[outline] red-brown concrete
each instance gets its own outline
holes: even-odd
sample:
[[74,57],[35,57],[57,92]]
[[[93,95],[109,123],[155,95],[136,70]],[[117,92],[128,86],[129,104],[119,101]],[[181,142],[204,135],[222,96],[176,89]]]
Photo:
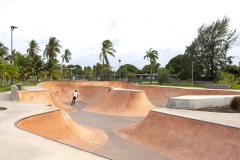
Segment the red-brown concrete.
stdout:
[[104,145],[108,138],[106,134],[102,131],[98,129],[92,127],[84,126],[78,124],[71,119],[68,114],[67,114],[63,111],[56,111],[48,113],[39,115],[38,115],[24,119],[18,122],[17,126],[22,129],[42,136],[48,138],[76,147],[84,149],[90,151],[94,151],[101,147],[103,145]]
[[150,110],[156,108],[149,101],[146,96],[144,91],[137,90],[123,89],[110,89],[108,93],[106,93],[104,97],[98,102],[94,104],[92,104],[83,109],[84,111],[88,111],[113,115],[124,116],[134,117],[139,116],[146,116]]
[[[150,111],[147,117],[140,123],[136,125],[120,128],[115,131],[116,134],[124,138],[172,159],[239,159],[240,155],[240,134],[239,129],[189,119],[156,112],[150,110],[154,108],[150,102],[154,103],[158,103],[165,106],[170,97],[189,95],[240,95],[240,91],[201,89],[191,89],[167,87],[143,86],[134,86],[128,83],[120,82],[46,82],[38,85],[51,91],[31,92],[20,92],[20,101],[39,103],[48,103],[58,107],[66,111],[74,111],[76,108],[67,105],[72,99],[72,94],[74,90],[78,90],[79,94],[77,101],[87,102],[89,105],[84,110],[101,113],[122,116],[144,116]],[[76,134],[74,127],[66,128],[61,129],[62,120],[59,115],[50,115],[50,117],[39,118],[38,123],[32,120],[27,121],[22,125],[35,131],[39,128],[41,133],[48,135],[45,127],[41,128],[42,120],[45,125],[51,122],[53,126],[57,125],[59,130],[50,134],[48,138],[50,138],[75,145],[76,137],[79,137],[79,134],[75,135]],[[89,138],[82,144],[86,143],[85,147],[89,150],[93,150],[97,147],[91,145],[94,139]],[[64,132],[65,129],[68,130],[63,138],[59,138],[57,133]],[[117,88],[123,88],[128,90],[115,89]],[[102,145],[104,142],[97,142]],[[72,126],[68,124],[64,126]],[[95,136],[95,131],[92,130]],[[80,142],[82,140],[76,140]],[[80,131],[76,133],[81,133]]]
[[115,133],[125,139],[129,140],[159,153],[171,159],[179,160],[177,159],[186,160],[209,160],[207,159],[216,160],[235,160],[239,159],[240,155],[240,129],[234,128],[213,124],[196,120],[189,119],[166,114],[153,111],[151,111],[148,115],[143,121],[136,125],[129,126],[120,128],[115,130]]

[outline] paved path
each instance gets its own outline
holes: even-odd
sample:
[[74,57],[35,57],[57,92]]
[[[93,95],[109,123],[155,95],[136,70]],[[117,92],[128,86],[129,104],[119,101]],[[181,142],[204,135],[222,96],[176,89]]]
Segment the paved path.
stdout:
[[48,106],[45,106],[41,104],[22,103],[18,102],[13,102],[9,101],[10,97],[10,93],[0,93],[0,107],[4,107],[8,109],[6,110],[0,111],[0,159],[5,160],[67,160],[80,160],[78,159],[87,160],[99,160],[106,159],[96,155],[68,146],[64,144],[47,139],[27,132],[19,129],[15,125],[15,123],[22,118],[27,117],[31,115],[38,114],[54,110]]
[[135,160],[133,159],[142,160],[166,160],[169,159],[149,150],[139,146],[135,144],[125,140],[117,136],[113,133],[113,130],[122,126],[124,126],[137,123],[143,119],[143,117],[135,118],[129,117],[123,117],[107,115],[81,111],[82,108],[88,104],[81,102],[77,102],[75,106],[77,107],[78,111],[73,113],[70,113],[70,115],[74,120],[80,124],[86,125],[98,128],[104,131],[108,136],[108,140],[106,144],[94,153],[116,160]]

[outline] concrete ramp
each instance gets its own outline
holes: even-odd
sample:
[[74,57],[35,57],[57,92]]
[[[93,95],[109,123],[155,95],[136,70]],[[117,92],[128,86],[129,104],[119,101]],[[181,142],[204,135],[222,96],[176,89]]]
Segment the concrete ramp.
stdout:
[[60,142],[79,148],[90,151],[94,151],[96,150],[106,143],[108,136],[101,130],[92,127],[84,126],[78,124],[71,119],[68,114],[67,114],[63,111],[55,111],[30,117],[22,120],[17,123],[17,127],[35,134]]
[[19,96],[20,102],[26,102],[30,103],[43,104],[50,105],[55,108],[59,108],[67,112],[71,112],[76,111],[76,109],[70,106],[64,104],[56,98],[51,91],[22,91],[24,92],[19,92]]
[[136,143],[141,146],[145,147],[167,157],[171,159],[178,160],[210,160],[235,160],[239,159],[240,155],[240,129],[232,127],[206,122],[194,119],[187,118],[155,111],[151,111],[143,121],[136,125],[128,126],[117,129],[113,132],[121,137]]
[[155,108],[149,101],[146,96],[144,91],[139,90],[123,89],[115,88],[111,88],[113,89],[109,89],[109,91],[100,101],[95,103],[88,106],[83,109],[85,111],[101,113],[106,114],[121,116],[128,116],[132,117],[139,116],[146,116],[147,114],[150,110]]

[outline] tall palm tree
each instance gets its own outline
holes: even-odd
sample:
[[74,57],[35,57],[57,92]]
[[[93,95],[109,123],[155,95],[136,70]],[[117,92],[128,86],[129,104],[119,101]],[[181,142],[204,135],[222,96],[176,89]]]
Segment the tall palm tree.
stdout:
[[60,66],[58,61],[59,60],[55,59],[50,60],[50,59],[46,62],[45,67],[45,68],[48,72],[48,77],[50,80],[55,79],[56,79],[56,75],[59,74],[60,74],[61,66]]
[[18,80],[19,78],[20,83],[24,83],[27,78],[31,75],[32,66],[28,64],[31,63],[28,60],[27,55],[22,55],[21,53],[14,50],[13,49],[14,55],[14,65],[16,65],[18,67],[19,71],[19,75]]
[[4,44],[0,42],[0,58],[1,56],[3,60],[4,59],[8,56],[8,51],[9,49],[5,46],[4,45]]
[[57,39],[55,38],[57,37],[50,37],[49,40],[48,44],[47,44],[43,54],[43,56],[50,60],[52,60],[57,58],[57,54],[60,53],[60,48],[61,48],[63,47],[59,44],[59,40]]
[[41,55],[35,55],[33,59],[33,67],[34,69],[32,74],[34,75],[32,76],[36,76],[36,82],[40,81],[39,80],[40,71],[41,72],[45,71],[44,70],[44,64],[45,66],[44,59],[45,61],[44,57],[43,59]]
[[[111,41],[109,40],[105,40],[104,42],[103,40],[102,47],[102,52],[100,54],[100,61],[102,61],[103,67],[106,61],[106,65],[110,66],[108,58],[108,55],[110,55],[114,57],[115,57],[114,53],[117,51],[113,48],[113,45]],[[103,72],[105,71],[102,71],[102,77],[104,77]]]
[[157,64],[156,63],[157,58],[158,60],[158,52],[156,50],[152,50],[152,48],[151,48],[146,52],[146,56],[145,54],[144,59],[148,58],[147,59],[149,62],[150,60],[151,70],[151,84],[152,82],[152,77],[153,79],[152,75],[152,71],[153,65]]
[[28,55],[32,60],[36,54],[37,55],[40,50],[41,52],[41,50],[38,44],[35,40],[31,40],[31,42],[29,44],[29,48],[27,50]]
[[110,55],[114,57],[115,57],[114,53],[117,51],[113,48],[113,45],[111,41],[109,40],[105,40],[104,42],[103,40],[102,47],[102,52],[100,54],[100,59],[103,63],[104,66],[105,62],[109,65],[109,63],[108,56],[106,55]]
[[62,62],[63,64],[65,60],[67,64],[68,62],[69,64],[70,59],[71,61],[71,56],[72,54],[69,49],[66,49],[64,53],[61,57],[62,58]]

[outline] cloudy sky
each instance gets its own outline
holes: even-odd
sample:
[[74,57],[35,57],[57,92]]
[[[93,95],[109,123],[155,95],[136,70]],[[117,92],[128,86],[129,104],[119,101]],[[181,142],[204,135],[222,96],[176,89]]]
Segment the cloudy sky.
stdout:
[[[197,29],[204,24],[210,24],[220,18],[221,19],[225,16],[230,17],[230,29],[236,29],[240,34],[240,10],[236,0],[170,0],[166,1],[162,0],[0,0],[0,15],[1,19],[0,32],[0,41],[10,49],[11,41],[11,33],[10,26],[14,25],[18,27],[13,33],[14,48],[24,54],[25,54],[28,47],[28,43],[33,39],[37,41],[43,51],[51,35],[57,38],[62,46],[62,54],[66,48],[72,52],[72,57],[71,64],[78,64],[82,66],[92,66],[99,61],[99,55],[101,51],[101,45],[104,40],[108,39],[112,41],[116,50],[115,58],[110,58],[110,63],[112,67],[118,68],[119,64],[118,60],[121,59],[121,64],[132,64],[140,69],[149,62],[143,59],[146,52],[150,48],[157,50],[159,55],[159,63],[164,67],[170,59],[179,54],[184,53],[186,46],[190,45],[193,40],[197,35]],[[229,56],[236,56],[233,63],[237,65],[240,60],[240,35],[234,46],[228,53]]]

